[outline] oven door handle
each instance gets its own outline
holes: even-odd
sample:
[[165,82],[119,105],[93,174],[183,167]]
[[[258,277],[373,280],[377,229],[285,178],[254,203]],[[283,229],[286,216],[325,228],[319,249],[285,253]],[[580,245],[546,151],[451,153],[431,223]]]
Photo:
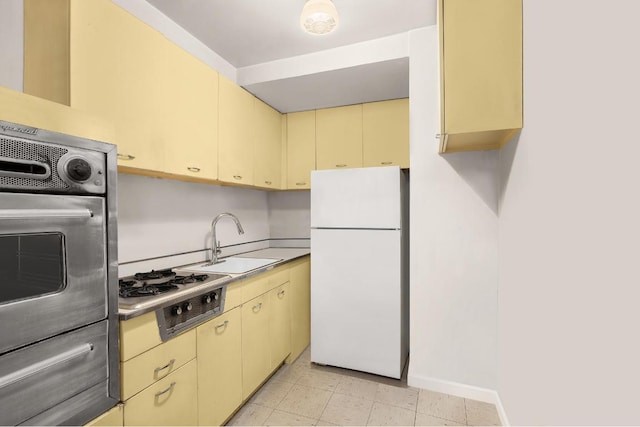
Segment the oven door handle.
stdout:
[[94,347],[92,343],[87,343],[67,351],[33,364],[4,376],[0,378],[0,389],[11,385],[15,383],[42,372],[55,366],[83,356],[93,351]]
[[14,220],[35,219],[58,218],[71,218],[76,219],[89,218],[93,217],[93,212],[88,209],[0,209],[0,220]]

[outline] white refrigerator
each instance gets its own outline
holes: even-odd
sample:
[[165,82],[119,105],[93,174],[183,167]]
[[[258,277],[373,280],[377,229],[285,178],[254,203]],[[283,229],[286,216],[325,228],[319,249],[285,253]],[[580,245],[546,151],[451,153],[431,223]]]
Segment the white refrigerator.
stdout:
[[400,379],[408,357],[409,341],[408,329],[409,313],[408,263],[409,259],[408,173],[396,167],[312,171],[311,178],[311,362],[361,371]]

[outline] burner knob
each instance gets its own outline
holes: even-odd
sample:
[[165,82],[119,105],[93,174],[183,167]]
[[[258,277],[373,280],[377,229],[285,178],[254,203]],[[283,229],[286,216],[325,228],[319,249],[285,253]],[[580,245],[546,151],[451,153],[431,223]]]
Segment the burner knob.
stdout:
[[219,294],[217,292],[213,292],[215,293],[211,294],[211,298],[215,301],[217,301],[219,298]]
[[204,297],[203,295],[202,302],[204,304],[210,304],[212,301],[212,299],[210,295],[205,295]]
[[178,306],[174,306],[172,309],[172,313],[174,316],[178,316],[182,314],[183,310],[182,311],[182,307]]
[[188,302],[183,305],[183,311],[188,312],[192,310],[193,308],[193,306],[191,302]]

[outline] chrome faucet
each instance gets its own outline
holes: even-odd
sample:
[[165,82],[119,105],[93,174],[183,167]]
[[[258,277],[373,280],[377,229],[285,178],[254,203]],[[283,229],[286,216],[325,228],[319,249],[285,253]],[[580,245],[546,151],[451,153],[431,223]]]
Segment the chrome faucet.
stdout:
[[230,213],[221,213],[214,218],[211,224],[211,262],[207,265],[213,265],[223,261],[218,261],[218,255],[221,253],[220,244],[216,237],[216,226],[219,220],[224,217],[229,217],[234,220],[237,227],[238,234],[244,234],[243,228],[238,218],[234,215]]

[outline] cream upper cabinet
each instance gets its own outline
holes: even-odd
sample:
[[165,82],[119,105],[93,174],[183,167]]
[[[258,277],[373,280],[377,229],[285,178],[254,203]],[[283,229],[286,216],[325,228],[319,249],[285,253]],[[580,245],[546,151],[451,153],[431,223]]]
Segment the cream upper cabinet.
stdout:
[[290,361],[294,360],[306,349],[310,342],[310,257],[305,257],[304,259],[295,261],[290,268],[291,311],[291,350]]
[[70,99],[72,107],[99,114],[114,124],[115,132],[114,142],[118,147],[119,166],[136,168],[153,171],[162,171],[164,167],[164,151],[166,136],[164,120],[166,96],[164,89],[167,73],[166,53],[163,48],[167,42],[162,35],[107,0],[84,1],[80,0],[70,0]]
[[348,106],[316,110],[316,161],[317,169],[350,168],[362,167],[362,104]]
[[253,162],[254,166],[254,186],[261,187],[272,189],[281,189],[282,149],[282,135],[281,114],[276,110],[257,98],[254,98],[254,119],[251,125],[253,130],[254,158]]
[[501,148],[523,125],[522,84],[522,0],[438,0],[439,14],[441,81],[441,120],[440,153],[447,152]]
[[242,392],[242,371],[241,308],[237,307],[201,325],[197,329],[198,398],[198,425],[222,425],[241,404],[243,399]]
[[220,181],[238,184],[253,185],[253,117],[254,97],[248,92],[224,77],[219,76],[219,104],[218,175]]
[[316,169],[316,111],[314,110],[287,114],[286,120],[287,132],[287,189],[310,189],[310,175],[311,171]]
[[363,167],[371,167],[393,165],[403,168],[409,168],[409,99],[398,99],[394,100],[368,103],[363,104]]
[[218,73],[191,55],[167,40],[166,45],[168,81],[165,89],[168,93],[165,102],[167,109],[164,122],[167,127],[165,156],[165,170],[170,173],[211,180],[217,179],[218,156]]

